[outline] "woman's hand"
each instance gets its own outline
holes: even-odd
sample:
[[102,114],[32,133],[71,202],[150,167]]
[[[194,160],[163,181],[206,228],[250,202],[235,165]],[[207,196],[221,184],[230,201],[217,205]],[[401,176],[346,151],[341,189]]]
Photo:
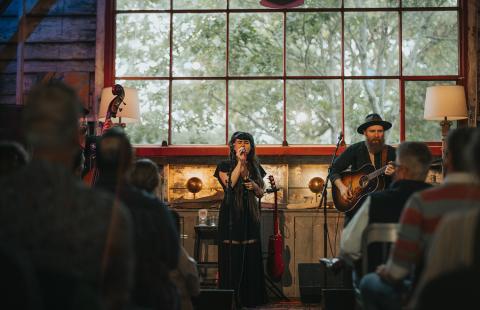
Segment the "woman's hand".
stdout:
[[244,181],[244,185],[247,190],[254,190],[256,185],[258,187],[255,182],[254,182],[249,179],[247,180],[249,181]]
[[247,158],[247,153],[245,147],[240,147],[237,151],[236,155],[238,160],[243,164],[246,164]]
[[247,190],[253,191],[256,196],[258,197],[262,197],[263,195],[263,189],[260,188],[260,186],[250,179],[248,177],[248,181],[244,181],[244,185]]

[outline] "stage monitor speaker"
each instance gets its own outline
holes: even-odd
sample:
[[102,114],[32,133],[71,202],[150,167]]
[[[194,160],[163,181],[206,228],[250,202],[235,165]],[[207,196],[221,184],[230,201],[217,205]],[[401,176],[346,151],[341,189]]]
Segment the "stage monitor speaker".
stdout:
[[348,289],[337,288],[333,289],[323,289],[322,292],[323,297],[322,304],[322,310],[332,310],[341,309],[346,310],[355,309],[355,297],[353,289]]
[[230,310],[235,309],[235,303],[234,290],[216,289],[201,289],[200,294],[194,302],[195,308],[197,310]]
[[[322,289],[331,288],[345,288],[346,284],[345,277],[347,276],[343,270],[336,273],[325,267],[325,265],[321,263],[298,263],[298,274],[300,293],[302,303],[320,303],[322,299]],[[326,271],[326,284],[324,277]]]

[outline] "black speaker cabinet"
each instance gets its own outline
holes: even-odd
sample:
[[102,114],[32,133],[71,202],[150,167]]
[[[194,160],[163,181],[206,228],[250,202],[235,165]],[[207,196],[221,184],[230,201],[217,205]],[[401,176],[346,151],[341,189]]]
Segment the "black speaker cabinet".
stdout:
[[344,270],[335,273],[327,268],[321,263],[298,263],[298,274],[300,293],[302,303],[320,303],[322,300],[322,289],[344,288],[347,286],[346,279],[347,274]]
[[355,309],[355,297],[353,289],[348,289],[337,288],[333,289],[323,289],[322,292],[323,299],[322,302],[322,310],[334,310],[338,309],[347,310],[351,310]]
[[194,305],[196,310],[208,310],[212,309],[217,310],[230,310],[235,309],[234,294],[234,290],[212,289],[201,289],[200,295],[194,301]]

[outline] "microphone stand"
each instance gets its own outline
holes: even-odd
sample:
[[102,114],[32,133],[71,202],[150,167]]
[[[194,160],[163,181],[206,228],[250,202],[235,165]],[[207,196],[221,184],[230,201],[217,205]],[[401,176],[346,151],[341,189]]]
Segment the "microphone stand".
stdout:
[[[327,255],[328,249],[327,245],[328,241],[328,236],[327,213],[327,190],[328,184],[330,180],[331,170],[333,164],[337,156],[337,153],[342,140],[343,140],[343,135],[344,134],[340,133],[333,156],[332,157],[328,170],[327,177],[325,181],[323,186],[321,198],[318,208],[321,208],[323,203],[323,213],[324,217],[323,230],[323,235],[324,257],[326,260],[328,253]],[[325,288],[327,283],[327,274],[325,269],[324,276],[324,282]]]
[[230,145],[230,170],[228,174],[227,187],[227,193],[228,213],[228,236],[229,240],[228,259],[228,283],[229,289],[233,289],[232,272],[232,241],[233,219],[232,208],[234,208],[233,190],[232,185],[232,181],[231,176],[234,169],[235,163],[236,162],[235,158],[235,154],[233,150],[233,145]]

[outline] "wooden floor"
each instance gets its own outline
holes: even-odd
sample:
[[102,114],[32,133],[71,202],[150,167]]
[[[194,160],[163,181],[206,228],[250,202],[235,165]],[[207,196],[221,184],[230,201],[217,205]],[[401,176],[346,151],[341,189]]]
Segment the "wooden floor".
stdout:
[[285,301],[272,302],[264,306],[253,308],[244,308],[242,309],[254,310],[252,309],[259,310],[282,310],[293,309],[297,310],[301,309],[314,310],[320,310],[322,309],[320,305],[321,304],[303,304],[298,300],[292,300],[287,302]]

